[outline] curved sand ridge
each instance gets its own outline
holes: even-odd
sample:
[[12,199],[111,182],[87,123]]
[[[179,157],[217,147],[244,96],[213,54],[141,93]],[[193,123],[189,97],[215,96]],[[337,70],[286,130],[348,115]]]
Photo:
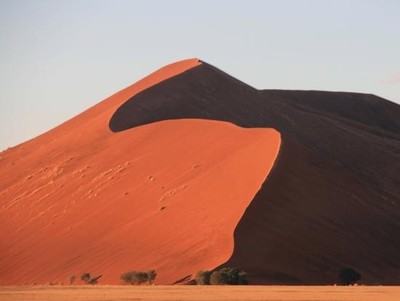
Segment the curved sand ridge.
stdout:
[[157,269],[157,283],[173,283],[193,274],[198,270],[215,268],[228,260],[234,250],[233,232],[240,219],[272,168],[280,147],[280,134],[272,129],[244,129],[225,122],[194,120],[163,121],[114,134],[108,130],[108,120],[119,105],[133,95],[161,81],[198,65],[198,60],[190,60],[168,66],[116,94],[71,120],[41,136],[2,153],[0,161],[0,177],[5,180],[0,184],[0,238],[0,284],[66,282],[69,275],[90,272],[94,275],[104,274],[100,283],[118,284],[121,273],[134,269]]

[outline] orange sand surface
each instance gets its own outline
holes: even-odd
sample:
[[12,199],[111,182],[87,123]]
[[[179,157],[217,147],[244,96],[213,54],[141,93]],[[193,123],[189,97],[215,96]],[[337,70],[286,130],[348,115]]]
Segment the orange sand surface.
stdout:
[[116,133],[109,131],[108,122],[115,109],[129,97],[160,81],[199,64],[198,60],[188,60],[165,67],[139,82],[121,91],[66,123],[36,138],[0,154],[0,255],[0,284],[66,283],[69,276],[89,272],[94,276],[102,274],[100,284],[118,284],[122,273],[135,269],[155,269],[158,274],[156,283],[169,284],[194,274],[197,270],[214,268],[228,260],[234,250],[233,232],[243,214],[266,178],[273,165],[280,147],[280,134],[272,129],[244,129],[225,122],[194,120],[164,121]]
[[162,301],[167,300],[172,301],[185,300],[198,301],[225,300],[236,301],[242,300],[251,301],[255,300],[274,301],[305,301],[378,301],[398,301],[400,296],[400,286],[368,286],[346,287],[318,286],[149,286],[123,286],[71,287],[30,287],[4,287],[0,288],[0,300],[26,301],[43,300],[55,301],[78,300],[94,301],[117,300],[145,300]]

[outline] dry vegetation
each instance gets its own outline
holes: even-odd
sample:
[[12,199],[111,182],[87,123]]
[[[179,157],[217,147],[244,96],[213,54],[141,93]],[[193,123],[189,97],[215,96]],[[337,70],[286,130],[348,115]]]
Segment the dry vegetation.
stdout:
[[207,301],[228,300],[232,301],[239,300],[259,300],[270,301],[285,300],[298,301],[302,300],[313,301],[363,301],[368,300],[391,301],[396,301],[400,300],[400,286],[355,286],[351,287],[335,286],[227,286],[98,286],[94,287],[82,286],[29,286],[24,287],[0,287],[0,301],[4,300],[23,301],[27,300],[34,301],[44,301],[48,300],[55,301],[79,300],[94,301],[119,300],[133,300],[137,301],[144,300],[160,301],[165,300],[188,300]]

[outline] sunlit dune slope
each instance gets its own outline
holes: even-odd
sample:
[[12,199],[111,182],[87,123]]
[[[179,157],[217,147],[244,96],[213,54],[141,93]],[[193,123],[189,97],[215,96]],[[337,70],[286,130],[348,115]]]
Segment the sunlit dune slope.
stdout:
[[203,120],[164,121],[116,133],[110,131],[108,124],[112,114],[128,98],[151,86],[200,64],[198,60],[189,60],[168,66],[109,98],[71,120],[39,137],[1,153],[0,164],[0,239],[0,284],[67,282],[69,276],[89,272],[93,275],[103,275],[101,283],[119,284],[121,273],[136,269],[143,270],[154,269],[158,272],[157,283],[173,283],[193,274],[199,269],[212,269],[226,262],[232,254],[234,246],[233,232],[244,212],[265,180],[272,167],[280,147],[280,134],[272,129],[244,129],[229,123]]

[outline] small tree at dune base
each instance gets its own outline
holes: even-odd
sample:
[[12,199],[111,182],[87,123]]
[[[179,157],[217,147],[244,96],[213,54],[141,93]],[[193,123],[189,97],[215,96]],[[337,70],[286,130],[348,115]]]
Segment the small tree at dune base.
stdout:
[[148,272],[138,271],[133,271],[127,272],[121,275],[120,278],[126,283],[134,285],[139,285],[146,282],[150,284],[154,283],[157,273],[153,270],[149,270]]
[[232,267],[225,267],[210,273],[212,272],[206,271],[199,271],[196,275],[196,280],[197,284],[201,285],[205,285],[209,284],[214,285],[247,285],[248,283],[247,273],[236,268]]
[[210,281],[211,273],[210,271],[198,271],[195,276],[195,278],[197,285],[210,285]]
[[83,273],[81,276],[81,280],[86,283],[88,283],[91,278],[90,273]]

